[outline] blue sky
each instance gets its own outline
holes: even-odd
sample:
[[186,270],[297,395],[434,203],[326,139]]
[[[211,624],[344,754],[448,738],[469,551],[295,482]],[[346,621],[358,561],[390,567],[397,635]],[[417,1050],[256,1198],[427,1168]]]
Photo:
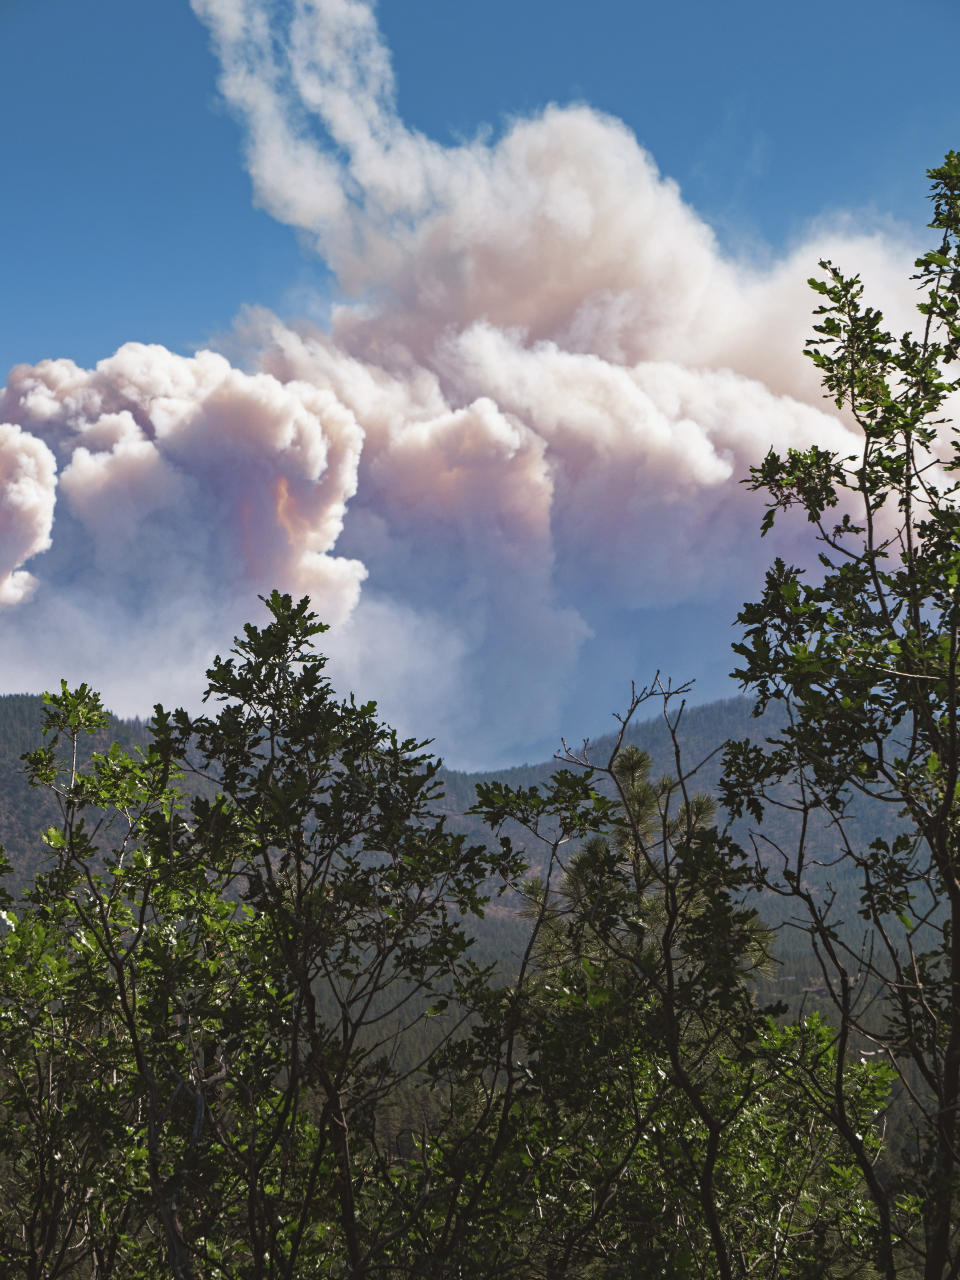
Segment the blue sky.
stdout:
[[[625,0],[489,0],[481,6],[438,0],[384,0],[378,16],[396,65],[401,115],[412,125],[440,139],[453,139],[554,102],[583,101],[623,119],[726,242],[776,249],[800,235],[810,219],[837,208],[919,224],[925,218],[923,171],[956,145],[960,116],[955,81],[934,51],[957,46],[960,11],[950,0],[846,0],[780,8],[754,0],[725,7],[701,0],[659,6]],[[0,286],[5,303],[0,321],[0,364],[65,355],[89,364],[133,337],[189,351],[226,328],[244,302],[295,309],[301,289],[322,279],[322,264],[301,253],[295,235],[252,206],[237,127],[215,94],[216,63],[205,31],[183,0],[2,0],[0,20],[8,56],[0,87],[0,116],[8,193],[0,205]]]
[[[330,643],[343,680],[374,692],[402,727],[434,734],[455,763],[513,759],[598,728],[623,691],[655,665],[698,677],[700,698],[727,692],[729,620],[759,574],[764,547],[739,575],[730,568],[748,525],[732,472],[779,431],[790,441],[832,431],[794,358],[807,319],[784,320],[823,243],[861,253],[896,312],[904,297],[894,283],[926,221],[923,171],[960,143],[960,106],[942,51],[958,46],[960,11],[950,0],[802,5],[491,0],[479,7],[438,0],[384,0],[343,57],[367,88],[372,133],[356,142],[342,104],[313,112],[291,87],[292,12],[305,19],[324,92],[339,90],[323,49],[332,0],[242,1],[271,26],[281,69],[223,98],[222,70],[258,60],[223,35],[241,0],[104,0],[2,0],[0,30],[8,55],[0,95],[6,197],[0,203],[0,364],[70,359],[88,371],[127,343],[159,344],[182,365],[157,357],[131,401],[132,350],[87,387],[98,407],[80,426],[60,373],[43,375],[59,409],[37,413],[34,374],[9,385],[3,414],[15,427],[6,483],[30,471],[40,496],[11,534],[9,606],[0,613],[13,681],[36,688],[75,664],[123,711],[146,710],[156,697],[193,697],[185,670],[225,643],[223,629],[252,613],[257,589],[304,586],[337,623]],[[156,388],[173,380],[197,397],[175,450],[147,457],[165,428]],[[515,216],[532,253],[511,259],[509,216],[497,234],[471,221],[471,192],[499,218],[498,200],[530,200]],[[304,471],[277,462],[276,431],[301,414],[316,453]],[[303,189],[282,149],[296,136],[318,176],[313,212],[296,211]],[[265,394],[276,414],[263,459],[239,462],[238,439],[262,428]],[[625,205],[651,199],[647,220],[622,227],[614,209],[621,170]],[[173,627],[183,651],[166,662],[149,647],[158,627]],[[333,351],[284,327],[301,315],[329,333]],[[763,341],[749,330],[757,293],[737,292],[735,276],[763,292]],[[369,387],[391,377],[390,421],[371,406]],[[715,527],[717,563],[693,570],[696,549]],[[277,101],[269,127],[250,107],[266,85]],[[647,435],[621,456],[619,439],[648,411]],[[202,492],[210,520],[177,541]],[[569,424],[550,398],[557,387],[580,406]],[[212,345],[234,363],[199,366],[189,358]],[[345,193],[343,210],[314,217],[334,185]],[[392,60],[396,93],[376,79],[384,50]],[[434,193],[424,205],[404,185],[410,171]],[[136,440],[113,420],[127,411],[147,435]],[[546,230],[536,221],[553,200],[563,208]],[[725,340],[725,315],[737,312],[740,337]],[[541,116],[549,103],[591,109]],[[633,491],[617,482],[629,466],[640,479]],[[58,617],[72,641],[36,638],[56,631]],[[557,251],[539,245],[562,222]],[[663,235],[664,250],[628,260]],[[750,383],[738,400],[727,375]]]

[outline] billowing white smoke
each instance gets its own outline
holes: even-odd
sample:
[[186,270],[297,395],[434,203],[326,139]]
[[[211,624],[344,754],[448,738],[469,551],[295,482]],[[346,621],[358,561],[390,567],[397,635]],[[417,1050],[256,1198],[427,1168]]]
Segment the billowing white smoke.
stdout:
[[36,585],[33,576],[18,566],[50,546],[56,487],[56,459],[45,444],[16,425],[0,421],[0,605],[18,603],[28,598]]
[[[243,591],[281,575],[297,589],[322,596],[334,622],[347,617],[357,602],[364,566],[328,555],[341,532],[347,501],[354,494],[363,434],[352,414],[328,390],[292,381],[285,386],[268,374],[247,375],[231,367],[222,356],[206,351],[185,359],[161,347],[130,343],[89,372],[64,359],[14,368],[0,399],[0,414],[20,424],[21,451],[32,445],[31,457],[45,460],[48,474],[57,460],[61,509],[84,542],[84,573],[102,577],[104,588],[115,594],[131,583],[136,593],[164,582],[204,590],[211,584]],[[48,535],[53,506],[51,477],[48,519],[37,536]],[[30,554],[49,545],[49,535]]]
[[[824,254],[861,270],[894,323],[910,326],[912,299],[905,282],[914,250],[879,236],[826,231],[766,270],[730,260],[621,123],[580,106],[513,122],[500,139],[445,147],[405,128],[395,110],[390,61],[365,0],[192,0],[210,30],[223,67],[222,92],[244,121],[257,202],[313,240],[350,300],[335,308],[328,334],[251,310],[238,327],[253,373],[242,373],[209,351],[187,359],[132,343],[88,372],[63,359],[13,371],[0,406],[0,603],[17,603],[38,583],[32,602],[4,615],[14,672],[38,671],[37,635],[49,666],[65,652],[125,711],[182,691],[176,672],[229,641],[229,629],[251,614],[252,595],[273,585],[310,595],[327,621],[339,679],[383,698],[385,711],[415,732],[434,732],[451,760],[478,762],[556,734],[596,696],[589,729],[600,723],[611,689],[672,660],[642,640],[668,608],[731,618],[771,555],[756,537],[760,509],[738,483],[769,446],[853,444],[845,425],[823,411],[814,370],[799,355],[810,325],[807,277]],[[726,668],[723,633],[712,639]]]
[[5,558],[0,599],[13,603],[36,583],[17,565],[48,546],[57,488],[54,546],[40,565],[41,590],[19,626],[6,616],[6,682],[39,668],[47,684],[57,672],[96,679],[120,709],[145,711],[153,696],[195,692],[197,669],[182,683],[181,668],[192,659],[201,669],[228,618],[236,627],[261,593],[277,582],[320,599],[331,622],[344,620],[355,607],[366,571],[361,563],[329,554],[340,534],[347,502],[355,491],[363,434],[351,412],[323,388],[238,372],[220,355],[205,351],[188,360],[159,347],[129,343],[89,372],[64,359],[14,368],[0,399],[0,417],[19,425],[0,427],[0,475],[8,482],[0,515]]

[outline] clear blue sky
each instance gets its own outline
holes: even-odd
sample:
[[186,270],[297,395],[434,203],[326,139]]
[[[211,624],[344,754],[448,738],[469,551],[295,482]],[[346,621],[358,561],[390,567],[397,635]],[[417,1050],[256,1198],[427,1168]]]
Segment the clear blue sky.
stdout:
[[[490,0],[474,5],[447,0],[383,0],[377,13],[397,71],[401,115],[413,126],[446,141],[555,101],[582,100],[623,119],[726,242],[784,245],[814,216],[832,209],[869,209],[916,225],[925,219],[923,171],[960,142],[960,97],[948,50],[960,48],[960,7],[951,0],[809,0],[803,5],[777,6],[758,0],[685,0],[667,5],[633,0]],[[0,40],[6,53],[0,87],[0,131],[5,177],[0,205],[0,365],[65,355],[90,364],[132,337],[188,351],[225,329],[246,301],[295,312],[299,290],[322,280],[322,266],[299,250],[295,233],[251,207],[238,127],[217,101],[216,68],[206,33],[183,0],[0,0]]]

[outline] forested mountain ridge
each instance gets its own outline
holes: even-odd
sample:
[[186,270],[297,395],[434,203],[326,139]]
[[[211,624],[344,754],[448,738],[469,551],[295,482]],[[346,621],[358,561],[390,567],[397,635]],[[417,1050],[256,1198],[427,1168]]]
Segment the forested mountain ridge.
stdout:
[[[785,721],[776,703],[756,717],[753,701],[743,696],[685,708],[676,728],[676,748],[689,791],[717,797],[723,773],[723,748],[727,742],[750,742],[759,746],[782,731]],[[567,767],[559,757],[495,772],[466,773],[442,769],[438,777],[445,793],[437,805],[452,829],[473,841],[489,840],[491,834],[480,818],[468,812],[476,802],[476,786],[498,780],[513,788],[544,787],[557,770]],[[858,927],[857,877],[842,856],[840,833],[826,816],[814,813],[804,817],[811,844],[810,878],[813,883],[830,882],[848,926]],[[876,838],[894,841],[902,826],[897,807],[852,794],[846,814],[845,837],[865,851]],[[755,826],[746,816],[731,823],[731,832],[740,843],[768,864],[777,845],[786,850],[795,847],[801,823],[801,813],[773,806],[764,815],[762,838],[755,846],[752,837]],[[674,740],[662,714],[628,726],[622,745],[635,747],[649,755],[651,777],[676,777],[678,766]],[[607,765],[616,741],[616,732],[583,743],[567,739],[567,746],[600,770]],[[504,829],[524,850],[533,867],[538,870],[538,851],[528,835],[508,823]],[[778,924],[793,907],[766,896],[763,915]],[[611,794],[609,778],[598,775],[597,786],[602,793]],[[721,809],[715,818],[722,827],[729,819]],[[790,798],[790,787],[782,788],[783,799]]]
[[[41,840],[41,833],[60,823],[60,813],[51,791],[29,786],[20,756],[39,745],[43,703],[41,695],[0,695],[0,843],[13,867],[5,886],[17,898],[50,863],[50,852]],[[519,789],[535,786],[547,791],[552,775],[567,765],[555,758],[496,771],[465,772],[441,768],[437,775],[438,793],[431,806],[450,832],[493,851],[501,834],[509,836],[528,862],[532,874],[542,874],[550,855],[549,840],[540,841],[510,819],[495,831],[472,809],[477,803],[477,786],[497,782]],[[771,710],[756,718],[750,699],[737,697],[685,708],[677,729],[677,745],[691,791],[716,796],[722,773],[722,747],[728,740],[760,742],[781,729],[780,715]],[[829,998],[805,936],[783,924],[795,915],[792,900],[765,892],[756,898],[763,919],[778,931],[771,945],[775,963],[757,978],[763,999],[786,1001],[792,1011],[802,1007],[828,1009]],[[514,891],[498,897],[499,884],[493,881],[487,910],[470,924],[476,957],[508,974],[520,963],[530,930]],[[815,816],[809,821],[816,861],[808,873],[815,892],[836,894],[837,922],[850,937],[859,937],[862,926],[855,868],[842,858],[835,829]],[[629,726],[623,742],[649,754],[653,778],[674,776],[677,768],[674,743],[662,714]],[[878,835],[892,841],[901,827],[895,810],[855,797],[847,827],[864,850]],[[82,764],[115,741],[127,749],[146,749],[152,737],[148,723],[111,716],[108,727],[81,744]],[[774,843],[788,849],[795,846],[800,819],[796,813],[774,809],[767,812],[759,855],[767,860]],[[588,741],[567,743],[601,769],[607,764],[616,741],[615,732]],[[731,827],[744,848],[751,848],[751,824],[743,818]],[[610,779],[599,773],[595,783],[602,794],[612,794]],[[197,780],[188,777],[181,785],[188,797],[196,792]]]
[[[50,791],[29,786],[21,757],[40,745],[44,703],[40,694],[0,694],[0,841],[14,869],[5,883],[16,898],[26,890],[48,862],[49,853],[40,834],[61,821],[56,801]],[[755,719],[748,699],[732,698],[685,709],[678,735],[687,769],[707,760],[693,782],[697,790],[714,793],[720,774],[720,747],[729,737],[759,739],[776,728],[776,718],[770,715]],[[468,812],[477,803],[477,785],[497,780],[513,787],[543,786],[563,764],[556,758],[496,771],[467,772],[440,768],[436,779],[440,789],[433,806],[452,832],[464,835],[468,842],[495,847],[497,837],[480,817]],[[522,949],[527,926],[516,918],[514,902],[492,902],[488,919],[473,922],[482,954],[500,957],[506,963]],[[115,741],[126,749],[146,749],[151,739],[149,724],[139,719],[124,720],[112,715],[107,728],[81,742],[81,765]],[[674,771],[673,745],[661,715],[630,727],[625,741],[649,753],[655,777]],[[539,868],[540,852],[528,834],[509,822],[503,828],[525,852],[534,870]],[[598,764],[606,764],[616,737],[610,733],[588,742],[588,757]],[[192,791],[190,778],[182,784],[189,795]]]
[[[35,873],[43,856],[38,834],[59,820],[55,802],[50,793],[29,787],[20,757],[39,746],[44,705],[41,694],[0,694],[0,843],[6,848],[18,883]],[[713,754],[696,777],[696,789],[714,792],[720,773],[719,749],[728,738],[751,738],[757,741],[777,727],[776,716],[753,717],[751,703],[746,698],[731,698],[685,709],[679,732],[686,767],[692,767]],[[496,779],[516,788],[544,784],[562,764],[556,758],[494,771],[467,772],[441,768],[437,778],[442,790],[435,806],[455,830],[465,834],[472,840],[489,840],[490,832],[480,819],[469,816],[468,811],[476,802],[476,785]],[[674,771],[673,746],[661,716],[630,727],[626,741],[650,753],[654,776]],[[125,720],[111,715],[109,727],[85,741],[83,763],[114,741],[126,749],[145,748],[151,739],[149,724],[139,719]],[[616,738],[613,733],[589,740],[588,749],[591,760],[605,764]]]
[[[677,733],[684,770],[697,770],[693,784],[697,790],[714,793],[721,773],[720,749],[727,740],[748,738],[759,742],[779,727],[780,720],[773,712],[755,718],[752,702],[743,696],[685,708]],[[497,780],[516,788],[545,784],[558,769],[566,767],[559,758],[559,754],[548,760],[492,771],[462,772],[443,768],[438,776],[445,794],[440,807],[453,823],[465,822],[462,828],[474,839],[481,829],[471,818],[461,818],[475,804],[476,785]],[[653,776],[673,775],[676,770],[673,742],[662,715],[657,715],[628,727],[624,742],[648,753],[651,759],[651,772]],[[585,741],[567,738],[567,745],[579,753],[584,746],[590,763],[599,766],[606,765],[616,740],[616,732],[612,732]]]
[[[0,694],[0,840],[14,869],[8,885],[18,895],[42,868],[46,855],[40,834],[60,820],[55,798],[47,791],[29,787],[20,757],[40,745],[43,701],[39,694]],[[754,717],[752,702],[743,696],[685,708],[676,733],[683,770],[692,773],[690,789],[715,796],[722,776],[722,747],[728,740],[761,742],[779,730],[783,722],[773,709]],[[557,770],[566,767],[559,758],[493,771],[464,772],[441,767],[437,775],[439,790],[434,806],[452,831],[472,842],[489,844],[496,839],[481,817],[469,813],[477,800],[477,785],[498,781],[515,788],[543,787]],[[650,754],[652,777],[671,776],[677,772],[673,741],[662,715],[629,726],[623,742]],[[111,715],[108,727],[83,742],[81,764],[116,741],[125,749],[146,749],[151,739],[149,724],[139,719],[125,720]],[[891,838],[898,828],[896,815],[886,806],[869,806],[859,799],[853,804],[853,821],[864,847],[879,834]],[[767,814],[764,826],[767,839],[789,842],[795,835],[795,822],[789,814]],[[616,740],[615,732],[586,741],[586,757],[596,766],[606,765]],[[507,823],[506,831],[523,847],[534,869],[538,864],[538,851],[526,834]],[[835,837],[823,826],[818,835],[819,850],[826,861],[836,854]],[[737,823],[737,836],[747,842],[750,824]],[[580,752],[584,742],[568,739],[568,744]],[[597,783],[601,791],[610,789],[606,778]],[[191,793],[190,779],[183,786]]]

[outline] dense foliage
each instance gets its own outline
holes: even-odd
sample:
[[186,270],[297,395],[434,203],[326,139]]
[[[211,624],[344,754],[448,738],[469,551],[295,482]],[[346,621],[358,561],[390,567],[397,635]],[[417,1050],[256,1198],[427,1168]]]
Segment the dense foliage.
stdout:
[[[0,1244],[11,1275],[244,1276],[734,1275],[843,1258],[837,1274],[850,1274],[850,1232],[870,1239],[871,1215],[852,1161],[827,1124],[816,1123],[797,1144],[794,1119],[804,1088],[836,1070],[833,1036],[815,1018],[784,1030],[756,1005],[748,975],[765,954],[754,911],[740,903],[751,873],[739,849],[710,822],[710,806],[678,783],[649,784],[646,758],[617,741],[604,767],[560,770],[546,788],[480,787],[477,807],[494,828],[508,818],[544,846],[545,879],[524,884],[526,864],[511,844],[470,845],[430,815],[434,762],[377,723],[372,706],[336,701],[310,640],[320,629],[305,604],[274,594],[266,628],[248,627],[232,656],[211,668],[210,695],[223,704],[214,718],[156,712],[149,749],[132,755],[114,745],[78,766],[80,739],[104,728],[99,699],[84,687],[49,697],[45,744],[26,756],[32,780],[58,798],[62,820],[45,834],[51,864],[16,913],[8,907],[0,970],[3,1027],[0,1072],[7,1143],[0,1182]],[[523,894],[530,919],[526,952],[509,984],[478,966],[468,947],[468,929],[497,884]],[[876,1066],[847,1068],[849,1102],[868,1143],[877,1145],[888,1076]],[[216,795],[195,794],[187,809],[175,782],[185,772],[216,780]],[[600,794],[597,776],[605,773],[617,798]]]
[[[375,706],[336,698],[313,643],[322,629],[306,602],[273,593],[264,627],[251,626],[208,672],[211,715],[157,710],[141,742],[113,742],[99,697],[84,686],[47,696],[42,745],[24,743],[27,775],[45,815],[45,865],[25,894],[0,901],[0,1272],[23,1280],[326,1276],[363,1280],[615,1277],[876,1277],[939,1280],[960,1275],[957,1217],[960,1062],[960,744],[956,716],[960,626],[957,466],[937,419],[959,384],[944,373],[960,348],[960,156],[931,173],[940,247],[919,261],[925,333],[894,344],[851,280],[828,265],[815,355],[828,391],[862,428],[863,454],[842,460],[818,450],[767,458],[752,478],[776,511],[799,503],[825,547],[816,582],[777,562],[760,603],[744,607],[741,679],[759,700],[786,708],[765,744],[747,738],[726,747],[719,811],[681,750],[683,693],[659,683],[635,693],[607,752],[564,756],[551,778],[523,786],[491,779],[478,786],[474,811],[492,837],[474,842],[439,818],[438,762],[378,722]],[[769,928],[771,895],[803,914],[827,1016],[765,1004],[777,944]],[[524,937],[515,964],[486,964],[473,940],[498,898]],[[674,760],[660,780],[627,735],[642,707],[659,708]],[[856,795],[895,811],[901,832],[865,838]],[[858,878],[854,896],[832,892],[833,860]]]

